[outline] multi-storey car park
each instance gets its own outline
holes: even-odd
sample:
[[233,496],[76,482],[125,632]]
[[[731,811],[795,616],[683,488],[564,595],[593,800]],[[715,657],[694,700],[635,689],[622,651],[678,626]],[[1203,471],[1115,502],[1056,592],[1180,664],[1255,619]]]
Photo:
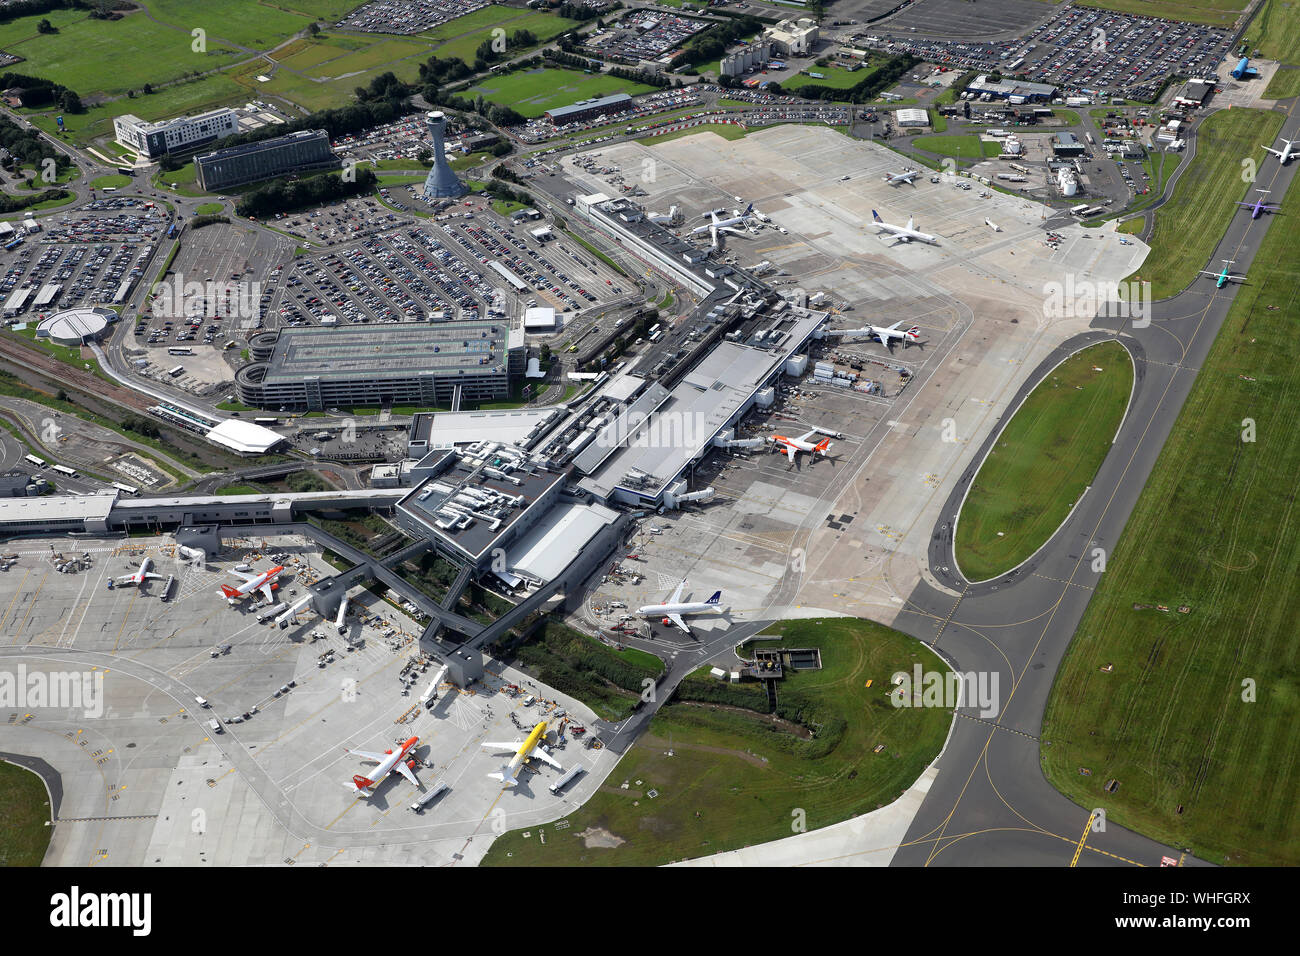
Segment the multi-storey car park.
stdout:
[[254,407],[323,410],[329,408],[392,404],[447,405],[457,398],[480,403],[508,398],[511,373],[522,373],[522,332],[514,333],[498,319],[411,324],[383,329],[319,328],[283,329],[272,342],[268,333],[249,342],[255,356],[267,357],[239,368],[234,381],[240,402]]

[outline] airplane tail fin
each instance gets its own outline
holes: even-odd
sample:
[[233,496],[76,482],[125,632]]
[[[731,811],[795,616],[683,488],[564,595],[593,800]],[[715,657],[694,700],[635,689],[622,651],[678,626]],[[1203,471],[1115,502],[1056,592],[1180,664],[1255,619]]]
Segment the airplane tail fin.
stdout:
[[712,605],[717,605],[720,601],[721,595],[721,591],[719,590],[714,592],[712,596],[705,603]]
[[354,775],[351,782],[343,785],[347,788],[360,795],[365,795],[369,793],[369,788],[373,786],[374,782],[364,776],[358,775]]
[[914,216],[909,216],[906,229],[913,230],[915,229],[914,220]]
[[876,210],[872,209],[872,215],[873,221],[879,223],[883,221]]
[[919,338],[920,328],[915,325],[907,330],[906,337],[910,340],[916,340]]
[[814,452],[824,455],[828,452],[831,445],[830,439],[826,438],[819,442],[814,448]]
[[753,204],[751,201],[747,206],[744,215],[748,215],[752,212],[753,208]]
[[227,585],[221,585],[221,590],[225,597],[232,600],[241,596],[238,590]]
[[517,785],[518,781],[510,769],[509,765],[503,765],[500,771],[487,774],[491,778],[500,781],[507,787],[513,787]]

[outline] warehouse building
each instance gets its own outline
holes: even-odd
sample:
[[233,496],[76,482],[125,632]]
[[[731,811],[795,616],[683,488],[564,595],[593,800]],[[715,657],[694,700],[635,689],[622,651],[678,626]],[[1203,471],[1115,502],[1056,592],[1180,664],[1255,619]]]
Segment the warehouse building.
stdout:
[[546,111],[546,116],[557,126],[586,121],[602,116],[624,112],[632,108],[634,104],[631,96],[625,93],[618,93],[596,99],[586,100],[567,106]]
[[334,407],[401,405],[449,405],[455,396],[466,403],[507,399],[511,377],[524,374],[524,333],[491,319],[404,325],[387,328],[287,328],[280,331],[273,346],[259,335],[257,354],[270,356],[241,367],[234,378],[239,402],[256,407],[322,410]]
[[328,133],[324,130],[304,130],[262,141],[218,150],[197,157],[194,161],[198,186],[205,191],[217,191],[292,173],[300,173],[340,168],[341,162],[331,150]]
[[234,109],[220,108],[190,117],[180,117],[158,122],[147,122],[132,114],[125,114],[114,119],[115,141],[133,150],[150,159],[157,159],[166,154],[191,152],[216,141],[235,134],[239,131],[238,117]]
[[1010,99],[1017,96],[1016,102],[1029,102],[1049,99],[1056,93],[1056,86],[1014,79],[1003,79],[991,82],[986,74],[982,74],[967,86],[967,90],[976,96],[987,94],[992,98]]
[[1055,156],[1080,156],[1087,150],[1084,144],[1074,133],[1063,131],[1053,136],[1051,142]]

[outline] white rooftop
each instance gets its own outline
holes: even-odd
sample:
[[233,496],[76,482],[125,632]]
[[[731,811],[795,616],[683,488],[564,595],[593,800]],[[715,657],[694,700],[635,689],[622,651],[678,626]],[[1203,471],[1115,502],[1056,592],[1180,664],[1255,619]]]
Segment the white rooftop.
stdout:
[[206,436],[208,441],[234,450],[242,454],[259,454],[267,452],[277,444],[285,440],[283,436],[272,430],[248,421],[236,419],[227,419],[208,432]]
[[510,548],[506,558],[506,568],[515,575],[539,583],[552,580],[564,571],[603,527],[616,519],[617,513],[601,505],[574,503],[555,507],[546,518],[530,529]]

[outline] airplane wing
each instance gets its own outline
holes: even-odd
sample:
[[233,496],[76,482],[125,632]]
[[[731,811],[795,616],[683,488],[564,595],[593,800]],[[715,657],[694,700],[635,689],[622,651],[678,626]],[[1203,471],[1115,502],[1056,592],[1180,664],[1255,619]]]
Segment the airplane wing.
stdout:
[[682,593],[686,585],[686,581],[684,578],[678,585],[670,598],[665,603],[670,604],[674,604],[679,602]]
[[400,773],[409,781],[414,785],[418,787],[419,783],[412,770],[407,765],[406,761],[399,761],[396,765],[394,769]]
[[784,452],[791,461],[795,461],[798,449],[793,445],[784,445]]
[[802,442],[806,442],[819,434],[816,430],[812,430],[799,437],[798,441]]
[[243,572],[231,569],[229,573],[240,578],[244,581],[253,581],[258,575],[254,573]]
[[670,621],[686,633],[691,633],[690,629],[680,614],[670,613],[667,616]]
[[1264,146],[1262,148],[1271,153],[1272,153],[1280,158],[1282,156],[1282,152],[1276,149],[1270,147]]
[[274,599],[270,582],[265,583],[258,589],[265,599],[266,603],[274,603]]
[[499,751],[508,751],[517,752],[523,745],[525,741],[516,741],[512,742],[482,742],[481,747],[485,749],[491,749]]
[[549,754],[543,751],[539,745],[533,751],[530,757],[540,759],[559,770],[563,771],[563,767]]
[[164,575],[159,574],[157,573],[149,572],[144,575],[145,579],[157,579],[159,580],[164,579]]
[[349,755],[372,761],[376,763],[381,763],[391,755],[379,754],[357,750],[348,750],[347,752]]

